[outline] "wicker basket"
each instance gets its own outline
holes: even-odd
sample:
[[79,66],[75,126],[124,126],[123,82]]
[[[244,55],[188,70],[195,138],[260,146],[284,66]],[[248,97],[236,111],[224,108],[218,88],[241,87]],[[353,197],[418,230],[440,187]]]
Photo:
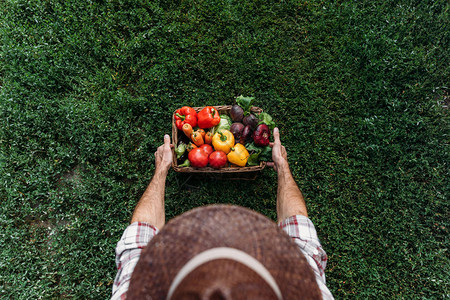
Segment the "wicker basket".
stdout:
[[[173,148],[173,160],[172,165],[173,169],[177,172],[188,173],[200,174],[219,175],[227,175],[225,176],[214,176],[212,177],[228,178],[232,178],[234,177],[243,179],[250,177],[246,175],[248,175],[256,177],[256,173],[264,169],[266,165],[266,162],[260,162],[260,165],[256,166],[236,167],[238,166],[231,167],[227,167],[216,169],[209,167],[202,168],[186,167],[178,167],[177,161],[175,153]],[[177,145],[180,138],[182,134],[185,134],[180,130],[178,130],[175,124],[174,112],[172,115],[172,141],[173,145]],[[218,110],[219,114],[225,114],[229,115],[232,105],[222,105],[220,106],[213,106]],[[255,113],[261,113],[263,110],[257,107],[252,107],[251,111]],[[193,107],[197,112],[201,111],[204,107]]]

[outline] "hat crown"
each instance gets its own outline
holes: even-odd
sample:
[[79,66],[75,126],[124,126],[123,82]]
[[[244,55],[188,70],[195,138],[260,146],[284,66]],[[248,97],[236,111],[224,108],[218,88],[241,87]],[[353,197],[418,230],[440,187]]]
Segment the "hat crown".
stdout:
[[[249,209],[237,206],[223,205],[212,205],[191,210],[169,221],[160,232],[152,239],[144,250],[139,261],[134,270],[127,295],[127,299],[166,299],[174,278],[186,264],[200,253],[211,249],[225,247],[242,251],[261,263],[273,277],[281,292],[283,299],[321,299],[321,293],[317,285],[313,271],[298,247],[287,234],[268,218]],[[237,260],[220,258],[200,265],[192,271],[178,285],[183,289],[175,289],[172,299],[204,299],[201,297],[225,297],[225,299],[277,299],[274,289],[257,273]],[[266,294],[258,294],[259,289]]]

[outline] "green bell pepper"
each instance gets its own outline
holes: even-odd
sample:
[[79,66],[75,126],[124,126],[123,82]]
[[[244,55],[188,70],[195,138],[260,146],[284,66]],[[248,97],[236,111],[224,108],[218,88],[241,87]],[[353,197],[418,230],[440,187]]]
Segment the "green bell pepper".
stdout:
[[186,149],[186,144],[185,144],[182,142],[180,142],[180,143],[174,150],[177,156],[177,159],[180,159],[183,154],[185,153]]

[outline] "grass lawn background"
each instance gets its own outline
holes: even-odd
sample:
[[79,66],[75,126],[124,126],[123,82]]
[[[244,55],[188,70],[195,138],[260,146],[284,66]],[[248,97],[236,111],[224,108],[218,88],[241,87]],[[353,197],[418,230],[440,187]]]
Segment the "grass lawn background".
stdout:
[[[163,133],[170,133],[171,112],[184,105],[195,106],[232,104],[237,95],[255,96],[257,105],[271,114],[280,128],[282,141],[287,148],[293,174],[305,195],[310,215],[328,255],[327,284],[336,298],[444,298],[449,296],[449,211],[448,152],[449,5],[447,1],[124,1],[19,1],[4,1],[0,5],[0,200],[0,297],[5,298],[109,298],[115,273],[114,247],[129,221],[133,209],[152,176],[155,149],[163,142]],[[230,203],[252,208],[275,220],[276,176],[272,170],[264,170],[254,182],[219,182],[209,179],[201,180],[170,172],[166,188],[166,214],[168,219],[197,206],[214,203]]]

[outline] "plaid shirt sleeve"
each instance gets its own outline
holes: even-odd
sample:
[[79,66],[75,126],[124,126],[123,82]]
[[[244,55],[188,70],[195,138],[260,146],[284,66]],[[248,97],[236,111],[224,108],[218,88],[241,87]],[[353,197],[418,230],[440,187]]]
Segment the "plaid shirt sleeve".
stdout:
[[324,274],[327,262],[327,255],[320,243],[314,226],[310,219],[305,216],[299,215],[294,215],[279,223],[279,227],[285,231],[289,236],[293,238],[295,243],[297,244],[315,273],[316,280],[319,287],[322,292],[323,299],[334,299],[326,285],[325,272]]
[[126,299],[126,293],[128,289],[132,273],[140,257],[142,250],[148,243],[159,231],[157,228],[147,223],[141,222],[136,222],[129,225],[124,232],[116,247],[116,263],[118,271],[114,282],[111,299]]

